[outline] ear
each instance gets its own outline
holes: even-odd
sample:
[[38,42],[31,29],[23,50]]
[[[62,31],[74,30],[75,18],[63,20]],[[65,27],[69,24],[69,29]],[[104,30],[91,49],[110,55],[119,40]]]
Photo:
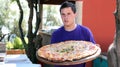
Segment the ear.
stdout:
[[77,13],[74,13],[75,17],[77,16]]

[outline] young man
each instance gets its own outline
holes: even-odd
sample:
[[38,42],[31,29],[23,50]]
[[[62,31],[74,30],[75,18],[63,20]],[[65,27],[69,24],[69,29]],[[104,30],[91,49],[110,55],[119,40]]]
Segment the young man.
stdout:
[[[94,43],[95,43],[93,36],[91,32],[87,27],[79,25],[75,23],[76,12],[76,8],[74,4],[70,2],[67,2],[67,1],[63,3],[60,8],[60,12],[63,23],[63,26],[58,29],[57,30],[53,32],[51,40],[51,43],[56,43],[69,40],[79,40],[90,41]],[[85,63],[81,63],[83,64],[72,65],[64,66],[60,66],[58,65],[54,67],[85,67]]]

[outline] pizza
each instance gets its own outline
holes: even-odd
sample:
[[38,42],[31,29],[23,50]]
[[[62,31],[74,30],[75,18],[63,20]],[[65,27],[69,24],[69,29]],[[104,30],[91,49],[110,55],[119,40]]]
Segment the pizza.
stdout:
[[95,46],[97,45],[93,43],[88,41],[78,41],[70,40],[72,41],[68,41],[57,43],[46,45],[38,49],[38,56],[47,60],[54,62],[58,62],[71,61],[79,60],[86,57],[90,56],[96,53],[98,49],[98,46]]

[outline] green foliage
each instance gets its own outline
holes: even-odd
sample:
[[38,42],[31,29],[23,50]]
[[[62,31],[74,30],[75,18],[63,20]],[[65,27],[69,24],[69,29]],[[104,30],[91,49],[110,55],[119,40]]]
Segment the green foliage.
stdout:
[[[1,8],[0,11],[0,37],[2,35],[1,32],[2,25],[3,26],[7,27],[10,32],[8,33],[13,34],[17,34],[15,35],[20,36],[19,29],[18,25],[20,12],[18,6],[16,2],[16,0],[0,0],[0,5],[1,3],[0,8]],[[20,0],[22,6],[24,11],[24,16],[22,25],[23,29],[23,33],[26,35],[27,30],[26,26],[27,24],[27,20],[29,16],[29,12],[28,8],[29,10],[28,5],[26,0]]]
[[[20,38],[20,36],[19,38],[18,36],[14,38],[13,42],[8,41],[6,44],[6,46],[8,50],[11,49],[24,49],[24,46]],[[26,43],[28,43],[28,40],[26,36],[25,39]]]
[[9,51],[9,49],[13,49],[14,48],[13,44],[9,41],[6,43],[6,47]]
[[14,45],[14,49],[23,49],[23,45],[21,39],[18,37],[17,36],[14,40],[13,45]]
[[26,44],[28,44],[28,38],[26,37],[24,37]]
[[43,11],[44,16],[43,14],[43,19],[47,20],[45,21],[43,21],[44,26],[61,26],[62,24],[60,20],[60,17],[58,9],[59,6],[55,5],[57,6],[53,5],[44,5],[43,7],[44,13]]

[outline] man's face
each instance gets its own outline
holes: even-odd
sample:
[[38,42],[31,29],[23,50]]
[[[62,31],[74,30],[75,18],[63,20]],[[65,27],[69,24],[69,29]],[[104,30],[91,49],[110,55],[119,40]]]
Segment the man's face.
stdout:
[[76,14],[72,11],[71,7],[69,7],[61,9],[61,17],[64,25],[67,26],[68,26],[74,23],[74,21]]

